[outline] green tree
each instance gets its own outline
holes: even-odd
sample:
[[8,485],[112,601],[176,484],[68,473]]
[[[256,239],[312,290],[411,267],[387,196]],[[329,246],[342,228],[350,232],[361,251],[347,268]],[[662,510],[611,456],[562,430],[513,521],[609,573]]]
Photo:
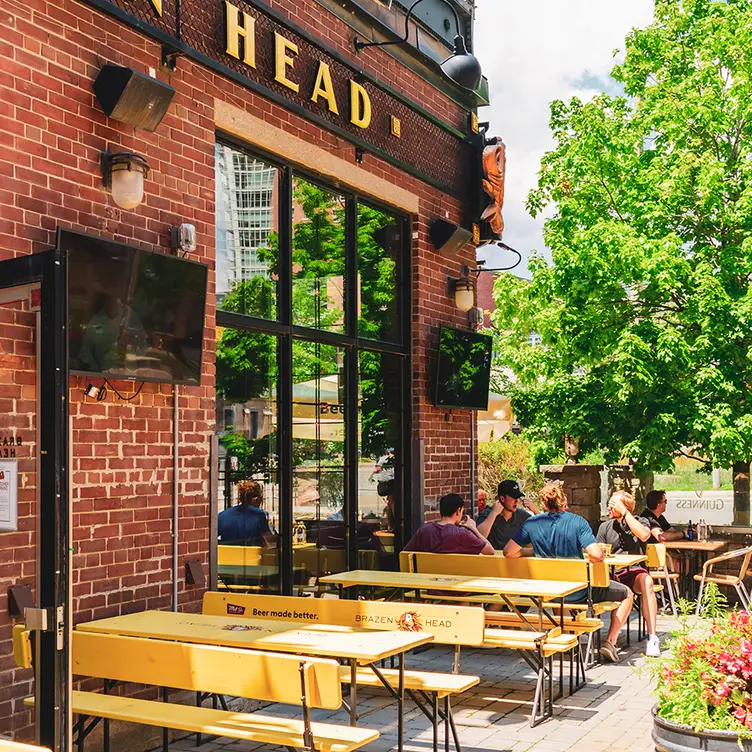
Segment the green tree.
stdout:
[[[530,193],[528,208],[534,216],[551,207],[544,233],[554,263],[533,257],[530,284],[508,277],[499,278],[494,293],[499,307],[494,318],[500,362],[515,374],[507,383],[517,416],[549,453],[558,450],[564,433],[579,437],[584,448],[599,447],[612,462],[622,456],[634,457],[646,468],[666,468],[674,453],[693,448],[713,465],[747,464],[752,454],[752,56],[752,1],[657,0],[654,23],[627,36],[624,60],[611,72],[626,96],[598,96],[592,101],[553,102],[550,123],[556,147],[543,158],[538,188]],[[532,331],[542,335],[542,347],[533,347],[525,341]]]

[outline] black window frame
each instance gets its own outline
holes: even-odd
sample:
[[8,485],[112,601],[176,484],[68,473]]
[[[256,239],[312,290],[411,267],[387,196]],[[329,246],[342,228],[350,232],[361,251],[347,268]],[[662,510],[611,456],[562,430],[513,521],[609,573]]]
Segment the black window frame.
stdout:
[[[358,407],[359,352],[367,351],[393,354],[402,358],[401,383],[402,405],[401,441],[403,454],[398,482],[401,493],[400,525],[395,531],[395,551],[401,550],[405,538],[415,525],[411,500],[412,436],[412,222],[410,217],[398,209],[373,198],[338,186],[294,163],[284,161],[229,134],[218,131],[215,138],[220,144],[242,151],[278,170],[279,280],[277,290],[277,320],[270,320],[216,308],[216,326],[256,331],[275,335],[278,341],[277,436],[279,499],[280,569],[280,593],[293,593],[292,416],[292,356],[294,340],[307,340],[344,348],[345,408],[345,440],[344,517],[346,521],[346,568],[356,569],[358,560],[357,539],[359,443],[358,426]],[[345,227],[344,334],[300,326],[292,324],[292,288],[293,186],[295,178],[301,178],[325,190],[343,196],[345,200]],[[396,285],[401,344],[358,336],[357,288],[358,274],[357,220],[359,203],[388,214],[400,222],[402,242]]]

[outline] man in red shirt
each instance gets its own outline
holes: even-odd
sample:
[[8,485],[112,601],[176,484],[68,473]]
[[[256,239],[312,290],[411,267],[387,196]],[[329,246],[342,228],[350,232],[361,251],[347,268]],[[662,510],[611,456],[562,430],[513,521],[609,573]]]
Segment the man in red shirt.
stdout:
[[437,553],[472,554],[495,555],[495,549],[478,530],[474,521],[464,515],[464,500],[457,494],[447,494],[439,500],[440,522],[423,524],[404,548],[405,551],[413,551]]

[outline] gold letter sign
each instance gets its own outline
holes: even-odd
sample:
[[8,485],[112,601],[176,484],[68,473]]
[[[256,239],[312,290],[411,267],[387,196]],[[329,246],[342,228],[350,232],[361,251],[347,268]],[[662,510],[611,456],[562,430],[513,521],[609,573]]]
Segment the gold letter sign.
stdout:
[[161,18],[163,14],[162,0],[150,0],[151,4],[156,12]]
[[255,52],[255,18],[243,11],[243,25],[239,25],[239,9],[230,3],[229,0],[225,0],[226,50],[227,54],[239,60],[240,59],[239,44],[241,38],[243,38],[244,53],[243,62],[251,67],[256,67]]
[[321,96],[327,101],[329,110],[334,114],[339,115],[339,112],[333,87],[329,65],[320,60],[311,100],[316,103]]
[[350,84],[350,102],[351,122],[355,125],[366,130],[370,125],[372,115],[371,100],[365,88],[351,79]]
[[289,53],[298,54],[298,49],[297,45],[280,34],[275,31],[275,80],[295,92],[299,93],[299,85],[295,82],[287,78],[287,69],[293,67],[294,63],[294,58]]

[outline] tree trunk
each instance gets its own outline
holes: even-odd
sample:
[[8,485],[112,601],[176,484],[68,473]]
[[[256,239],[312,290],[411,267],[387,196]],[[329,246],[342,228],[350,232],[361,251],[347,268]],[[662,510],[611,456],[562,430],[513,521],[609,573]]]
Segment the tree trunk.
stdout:
[[734,524],[739,526],[750,527],[750,461],[733,463],[734,510]]

